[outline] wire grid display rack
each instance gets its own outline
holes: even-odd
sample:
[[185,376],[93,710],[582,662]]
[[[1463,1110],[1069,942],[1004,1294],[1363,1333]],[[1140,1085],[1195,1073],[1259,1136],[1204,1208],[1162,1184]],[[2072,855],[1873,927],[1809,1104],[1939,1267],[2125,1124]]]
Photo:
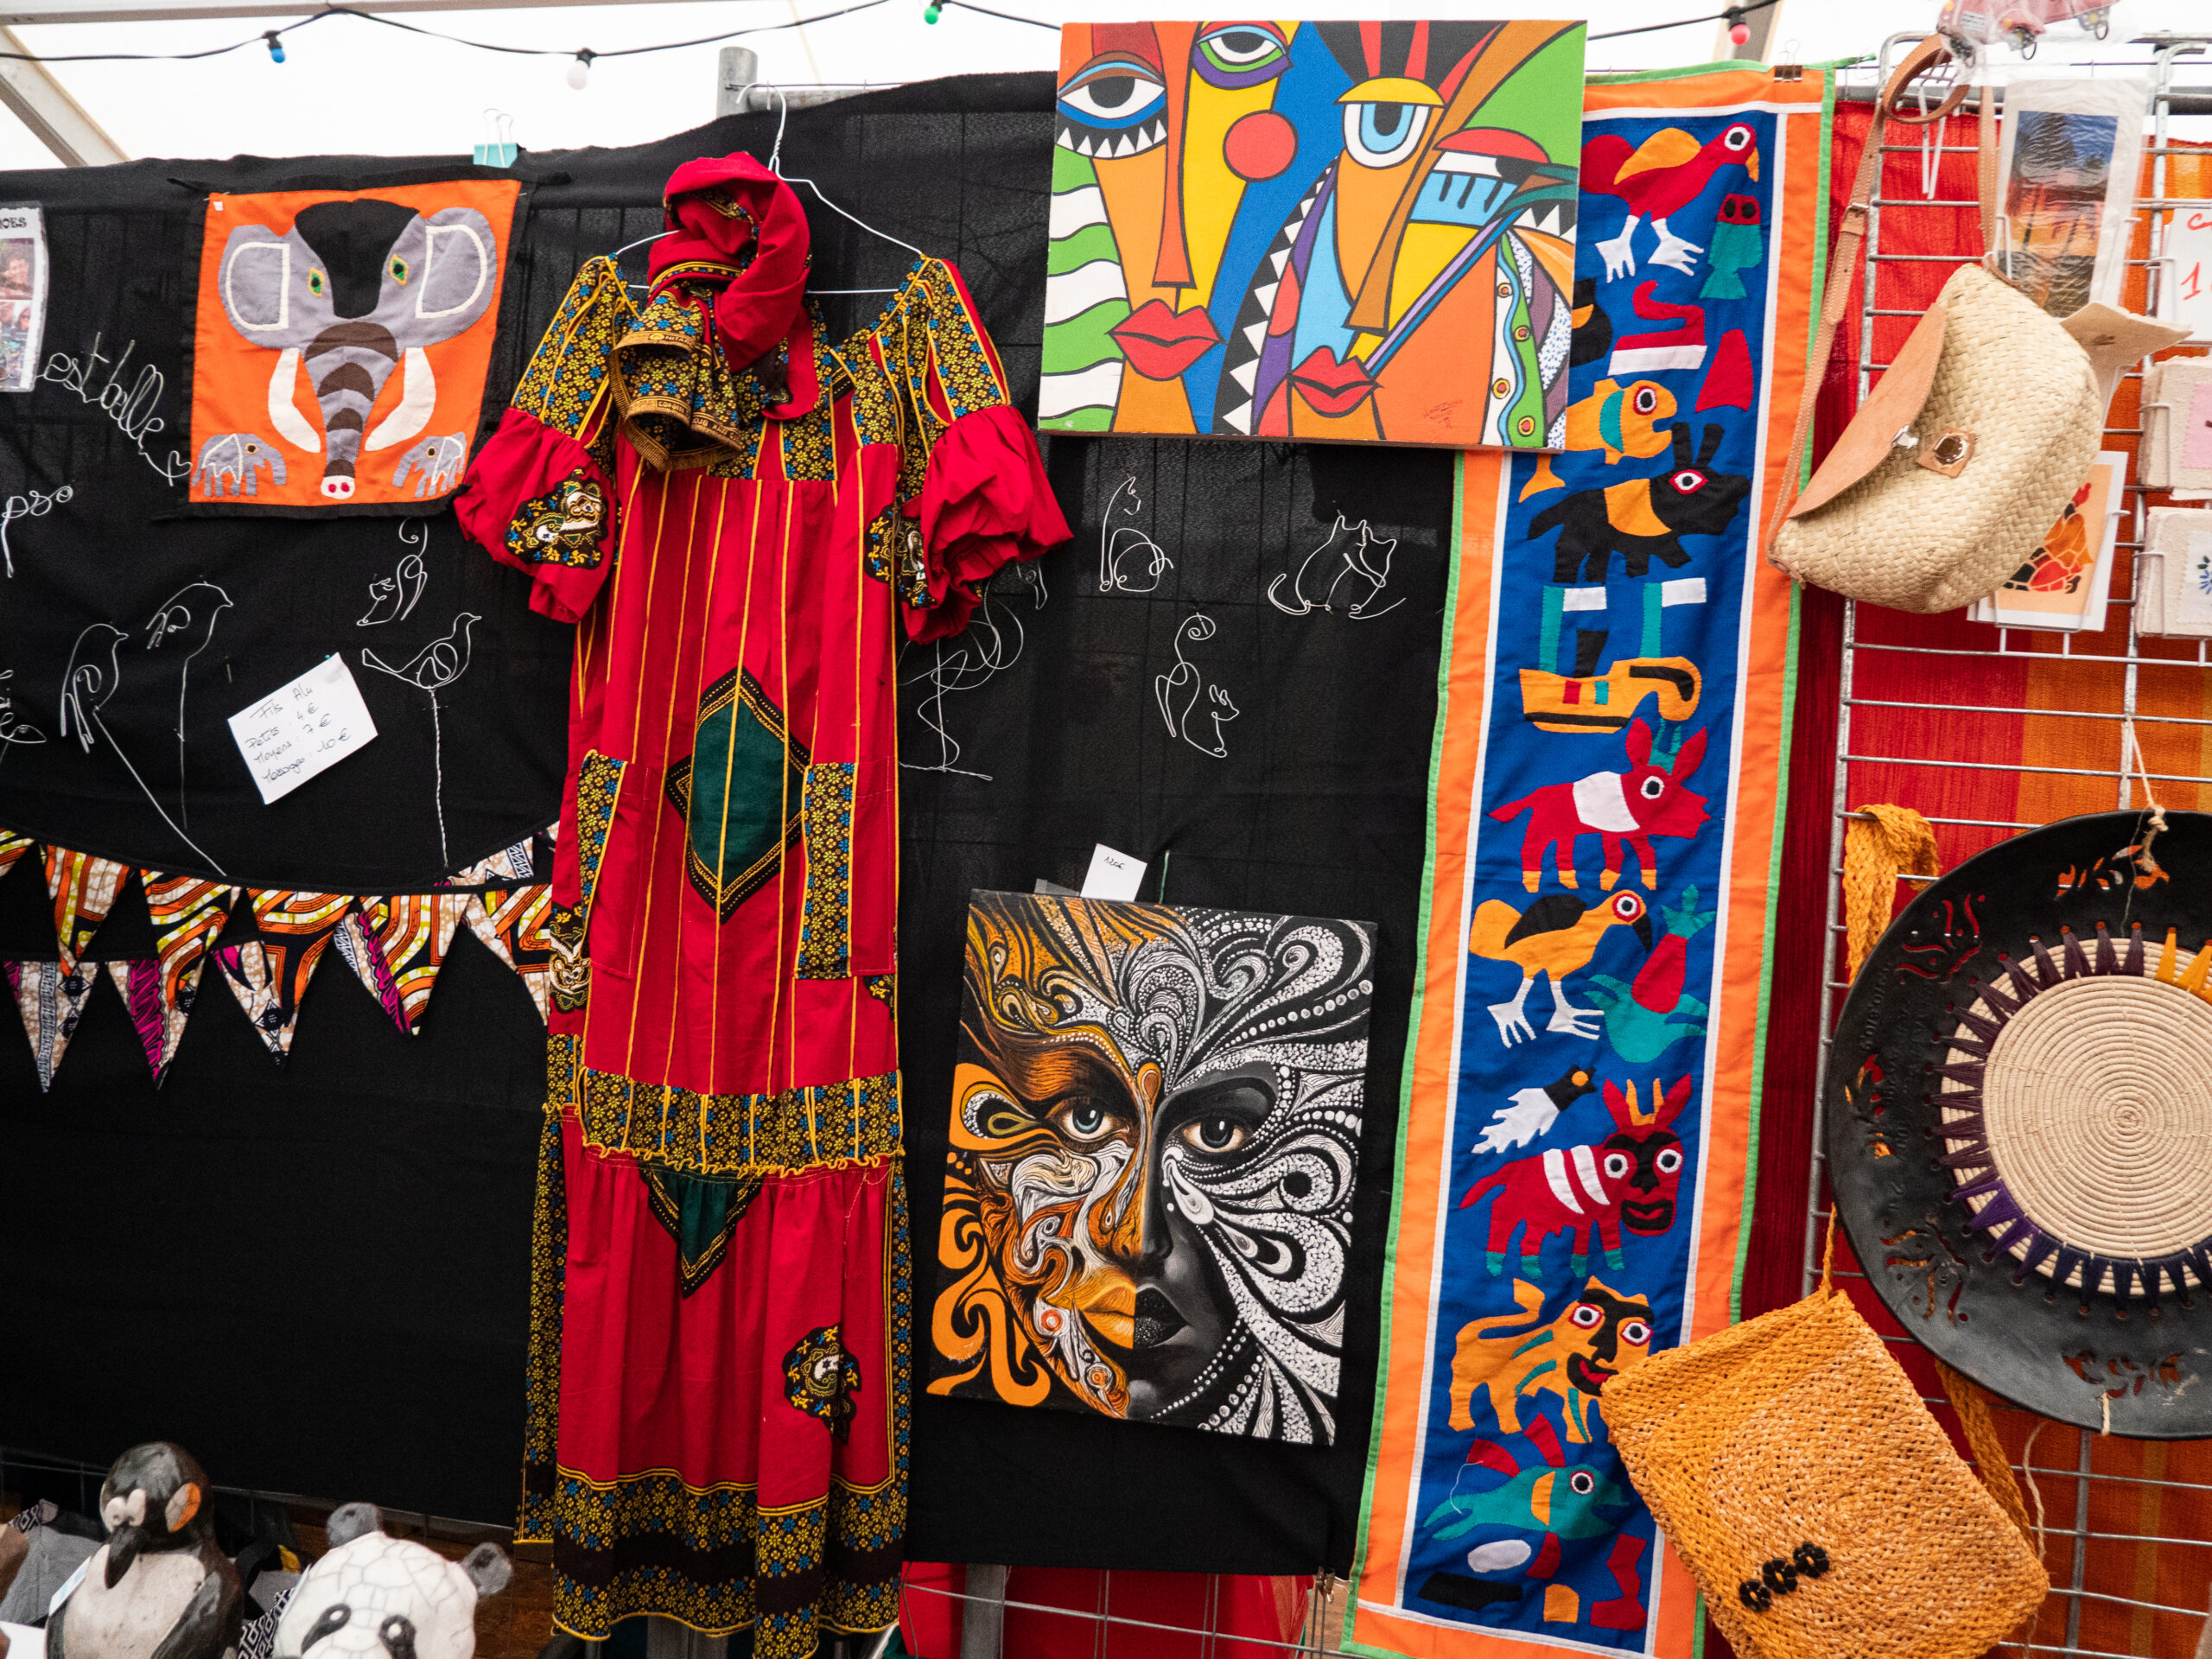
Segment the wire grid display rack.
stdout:
[[[2151,805],[2212,807],[2212,662],[2204,642],[2145,638],[2137,630],[2146,511],[2152,503],[2130,466],[2107,628],[2096,634],[2044,633],[1844,606],[1821,977],[1821,1028],[1802,1272],[1807,1292],[1815,1285],[1829,1217],[1821,1114],[1833,1031],[1847,991],[1842,872],[1846,830],[1866,801],[1915,806],[1935,825],[1944,866],[2062,816]],[[2212,1580],[2212,1445],[2121,1441],[2004,1409],[1999,1426],[2038,1522],[2053,1593],[2034,1625],[1998,1650],[2103,1659],[2193,1651]],[[1887,159],[1870,212],[1859,322],[1859,393],[1862,399],[1939,283],[1972,256],[1928,251],[1931,211],[1969,221],[1975,216],[1974,142],[1937,127],[1892,129],[1885,151],[1919,156],[1922,190],[1900,195]],[[2131,54],[2107,47],[2096,68],[2153,80],[2147,194],[2135,199],[2126,306],[2152,315],[2177,271],[2166,248],[2175,213],[2204,206],[2202,195],[2175,194],[2181,171],[2203,190],[2202,151],[2175,142],[2176,64],[2204,63],[2212,35],[2139,39]],[[1905,1362],[1939,1416],[1952,1421],[1925,1355],[1883,1307],[1843,1247],[1835,1276]],[[2114,397],[2105,447],[2129,447],[2140,435],[2140,364]],[[1878,87],[1917,35],[1885,41],[1878,69],[1859,76]],[[1932,876],[1899,876],[1906,897]],[[2009,810],[1975,805],[2009,798]]]

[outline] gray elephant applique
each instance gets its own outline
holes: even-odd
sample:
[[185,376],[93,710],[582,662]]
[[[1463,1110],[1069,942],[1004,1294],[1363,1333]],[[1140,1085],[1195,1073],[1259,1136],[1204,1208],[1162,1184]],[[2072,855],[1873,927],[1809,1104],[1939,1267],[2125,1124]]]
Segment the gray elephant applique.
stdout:
[[395,487],[405,487],[411,472],[415,476],[413,499],[442,495],[458,486],[467,456],[467,437],[464,432],[423,439],[404,452],[391,478]]
[[[460,334],[482,317],[497,288],[498,253],[491,223],[475,209],[452,206],[428,215],[390,201],[366,198],[318,203],[302,209],[283,236],[263,226],[245,226],[231,232],[221,256],[219,289],[229,321],[246,341],[279,353],[269,385],[267,413],[277,435],[298,448],[324,454],[321,494],[339,502],[353,495],[360,455],[406,442],[421,434],[435,410],[438,389],[425,348]],[[366,422],[393,370],[403,369],[402,397],[372,429]],[[294,401],[296,384],[304,367],[321,418],[319,434]]]
[[287,480],[286,464],[282,455],[257,433],[215,434],[202,443],[195,467],[195,482],[207,495],[257,495],[260,472],[266,471],[273,485],[283,485]]

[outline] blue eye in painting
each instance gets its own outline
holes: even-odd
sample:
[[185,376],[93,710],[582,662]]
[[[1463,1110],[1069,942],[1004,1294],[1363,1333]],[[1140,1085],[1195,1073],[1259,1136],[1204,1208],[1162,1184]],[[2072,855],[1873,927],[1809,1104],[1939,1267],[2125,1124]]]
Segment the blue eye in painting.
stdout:
[[1193,44],[1192,67],[1204,81],[1217,87],[1233,89],[1258,86],[1280,77],[1290,66],[1288,46],[1275,24],[1261,22],[1237,22],[1205,24]]
[[1346,101],[1344,105],[1344,148],[1356,161],[1369,168],[1388,168],[1407,160],[1417,148],[1435,111],[1422,104],[1382,100]]
[[1405,77],[1380,77],[1360,83],[1337,99],[1343,110],[1344,150],[1355,162],[1370,168],[1385,168],[1404,162],[1415,155],[1431,125],[1441,113],[1442,100],[1436,90],[1422,81]]
[[1150,66],[1121,54],[1096,58],[1062,86],[1058,93],[1057,143],[1085,156],[1123,158],[1163,143],[1166,136],[1166,89],[1159,72]]

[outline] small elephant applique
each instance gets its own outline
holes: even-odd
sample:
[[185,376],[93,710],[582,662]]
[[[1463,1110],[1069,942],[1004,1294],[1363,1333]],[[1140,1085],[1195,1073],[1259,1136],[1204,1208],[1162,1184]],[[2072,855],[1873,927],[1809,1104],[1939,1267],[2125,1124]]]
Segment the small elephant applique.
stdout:
[[[292,448],[323,456],[319,493],[333,503],[353,498],[363,455],[405,445],[423,435],[435,411],[439,388],[426,349],[458,336],[477,322],[492,303],[498,284],[498,245],[490,220],[475,208],[454,206],[426,213],[387,200],[361,198],[315,203],[300,210],[287,232],[250,223],[232,231],[220,255],[216,289],[229,324],[247,344],[276,351],[265,400],[270,429]],[[408,451],[391,476],[397,487],[414,474],[417,499],[450,486],[466,454],[464,435],[429,439]],[[251,458],[221,448],[200,458],[200,486],[211,493],[229,477],[253,493]],[[370,417],[395,370],[402,375],[399,401],[372,426]],[[307,379],[316,417],[311,420],[295,398],[301,378]],[[256,435],[226,435],[210,443],[257,442]]]

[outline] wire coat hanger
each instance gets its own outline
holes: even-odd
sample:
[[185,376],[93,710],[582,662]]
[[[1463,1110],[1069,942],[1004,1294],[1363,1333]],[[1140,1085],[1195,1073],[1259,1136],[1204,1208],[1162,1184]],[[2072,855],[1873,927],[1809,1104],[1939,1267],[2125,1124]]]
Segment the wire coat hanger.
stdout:
[[[779,104],[779,122],[768,162],[769,169],[791,186],[805,186],[822,205],[867,232],[926,260],[928,256],[924,251],[871,225],[838,205],[810,178],[789,176],[781,173],[780,155],[789,115],[788,96],[782,87],[759,83],[748,83],[740,90],[741,96],[759,85],[764,92],[774,93]],[[821,295],[855,295],[895,293],[896,288],[813,289],[810,292]]]
[[[921,260],[930,257],[924,251],[868,223],[835,202],[812,178],[785,176],[780,170],[780,154],[789,116],[788,96],[781,87],[761,83],[747,83],[738,89],[741,97],[757,86],[776,96],[779,105],[779,122],[767,167],[788,185],[806,187],[823,207],[868,233],[913,254]],[[623,254],[659,240],[673,232],[665,230],[633,239],[607,256],[619,263]],[[810,289],[810,294],[839,296],[895,293],[896,288],[875,287],[849,289]],[[625,283],[631,289],[647,289],[648,283]]]

